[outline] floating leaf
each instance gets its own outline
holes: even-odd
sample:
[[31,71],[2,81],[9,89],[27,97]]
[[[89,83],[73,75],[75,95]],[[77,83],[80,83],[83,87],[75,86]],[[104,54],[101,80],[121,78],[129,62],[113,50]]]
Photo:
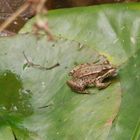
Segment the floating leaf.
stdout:
[[[140,44],[139,40],[140,36],[140,3],[132,3],[128,4],[116,4],[95,6],[79,8],[55,10],[50,12],[48,16],[49,20],[49,25],[53,33],[58,36],[64,37],[70,40],[80,41],[82,44],[86,44],[92,48],[96,49],[99,53],[107,56],[109,60],[115,64],[117,64],[119,69],[121,69],[119,72],[119,80],[121,81],[122,93],[122,102],[121,106],[120,111],[114,121],[114,116],[112,119],[108,120],[108,124],[112,125],[112,123],[114,124],[107,138],[103,137],[94,138],[93,136],[88,139],[99,139],[103,140],[107,139],[114,140],[126,140],[130,139],[135,140],[139,140],[140,135],[139,130],[140,130],[139,125],[139,112],[140,114],[139,107],[140,107],[139,102],[139,93],[138,95],[139,87],[139,81],[138,75],[139,67],[134,67],[133,63],[134,64],[138,64],[139,60],[139,48]],[[30,31],[34,20],[30,21],[21,32]],[[46,19],[46,16],[42,17]],[[100,137],[102,134],[100,132]],[[136,58],[132,58],[136,56]]]
[[[79,140],[86,139],[101,139],[106,138],[112,125],[110,122],[116,115],[120,104],[121,94],[120,85],[118,80],[112,80],[112,84],[107,88],[103,90],[99,90],[96,88],[90,88],[90,95],[78,94],[74,92],[67,86],[66,81],[69,79],[68,74],[71,69],[75,66],[75,62],[78,64],[89,62],[95,62],[101,57],[97,52],[85,45],[79,51],[79,43],[74,41],[70,41],[62,38],[55,41],[47,41],[46,36],[39,39],[31,35],[18,35],[18,36],[0,39],[0,69],[1,73],[0,78],[1,85],[0,83],[1,95],[0,103],[2,112],[1,115],[10,126],[16,137],[18,139],[24,138],[21,132],[23,131],[27,139],[32,136],[34,138],[41,139],[75,139]],[[60,66],[54,68],[50,70],[41,70],[35,67],[27,67],[23,70],[26,60],[23,51],[30,61],[45,67],[49,67],[59,62]]]

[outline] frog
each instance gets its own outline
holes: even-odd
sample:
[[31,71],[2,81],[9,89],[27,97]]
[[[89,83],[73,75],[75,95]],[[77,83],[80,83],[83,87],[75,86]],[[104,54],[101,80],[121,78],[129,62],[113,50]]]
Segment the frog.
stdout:
[[117,68],[113,65],[107,60],[102,61],[104,62],[90,63],[86,63],[80,64],[75,67],[69,72],[69,76],[73,77],[71,79],[67,81],[67,85],[74,91],[78,93],[82,93],[87,94],[90,92],[86,89],[89,87],[93,87],[94,86],[98,88],[99,90],[108,87],[111,83],[111,81],[109,81],[105,82],[104,80],[109,77],[115,77],[117,74]]

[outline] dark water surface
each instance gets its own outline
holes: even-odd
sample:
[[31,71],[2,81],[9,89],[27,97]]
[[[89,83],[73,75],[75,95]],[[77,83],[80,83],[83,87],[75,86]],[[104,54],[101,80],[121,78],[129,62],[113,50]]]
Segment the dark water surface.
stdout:
[[0,112],[3,113],[1,112],[5,113],[18,114],[23,117],[27,116],[32,114],[32,107],[29,100],[31,97],[31,93],[28,89],[24,89],[22,83],[22,82],[19,76],[9,71],[5,71],[5,72],[0,73]]

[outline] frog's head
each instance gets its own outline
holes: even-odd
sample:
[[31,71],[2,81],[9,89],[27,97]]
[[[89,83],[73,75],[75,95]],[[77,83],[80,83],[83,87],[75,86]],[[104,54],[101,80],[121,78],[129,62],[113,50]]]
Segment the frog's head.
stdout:
[[109,74],[113,77],[117,76],[118,70],[114,67],[113,67],[108,71],[112,74]]

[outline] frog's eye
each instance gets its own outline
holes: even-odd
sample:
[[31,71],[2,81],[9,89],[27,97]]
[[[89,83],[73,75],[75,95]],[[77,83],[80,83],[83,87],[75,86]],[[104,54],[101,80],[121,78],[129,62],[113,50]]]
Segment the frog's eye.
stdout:
[[71,72],[69,72],[70,77],[73,73]]
[[74,74],[75,70],[73,70],[69,72],[69,76],[70,75]]

